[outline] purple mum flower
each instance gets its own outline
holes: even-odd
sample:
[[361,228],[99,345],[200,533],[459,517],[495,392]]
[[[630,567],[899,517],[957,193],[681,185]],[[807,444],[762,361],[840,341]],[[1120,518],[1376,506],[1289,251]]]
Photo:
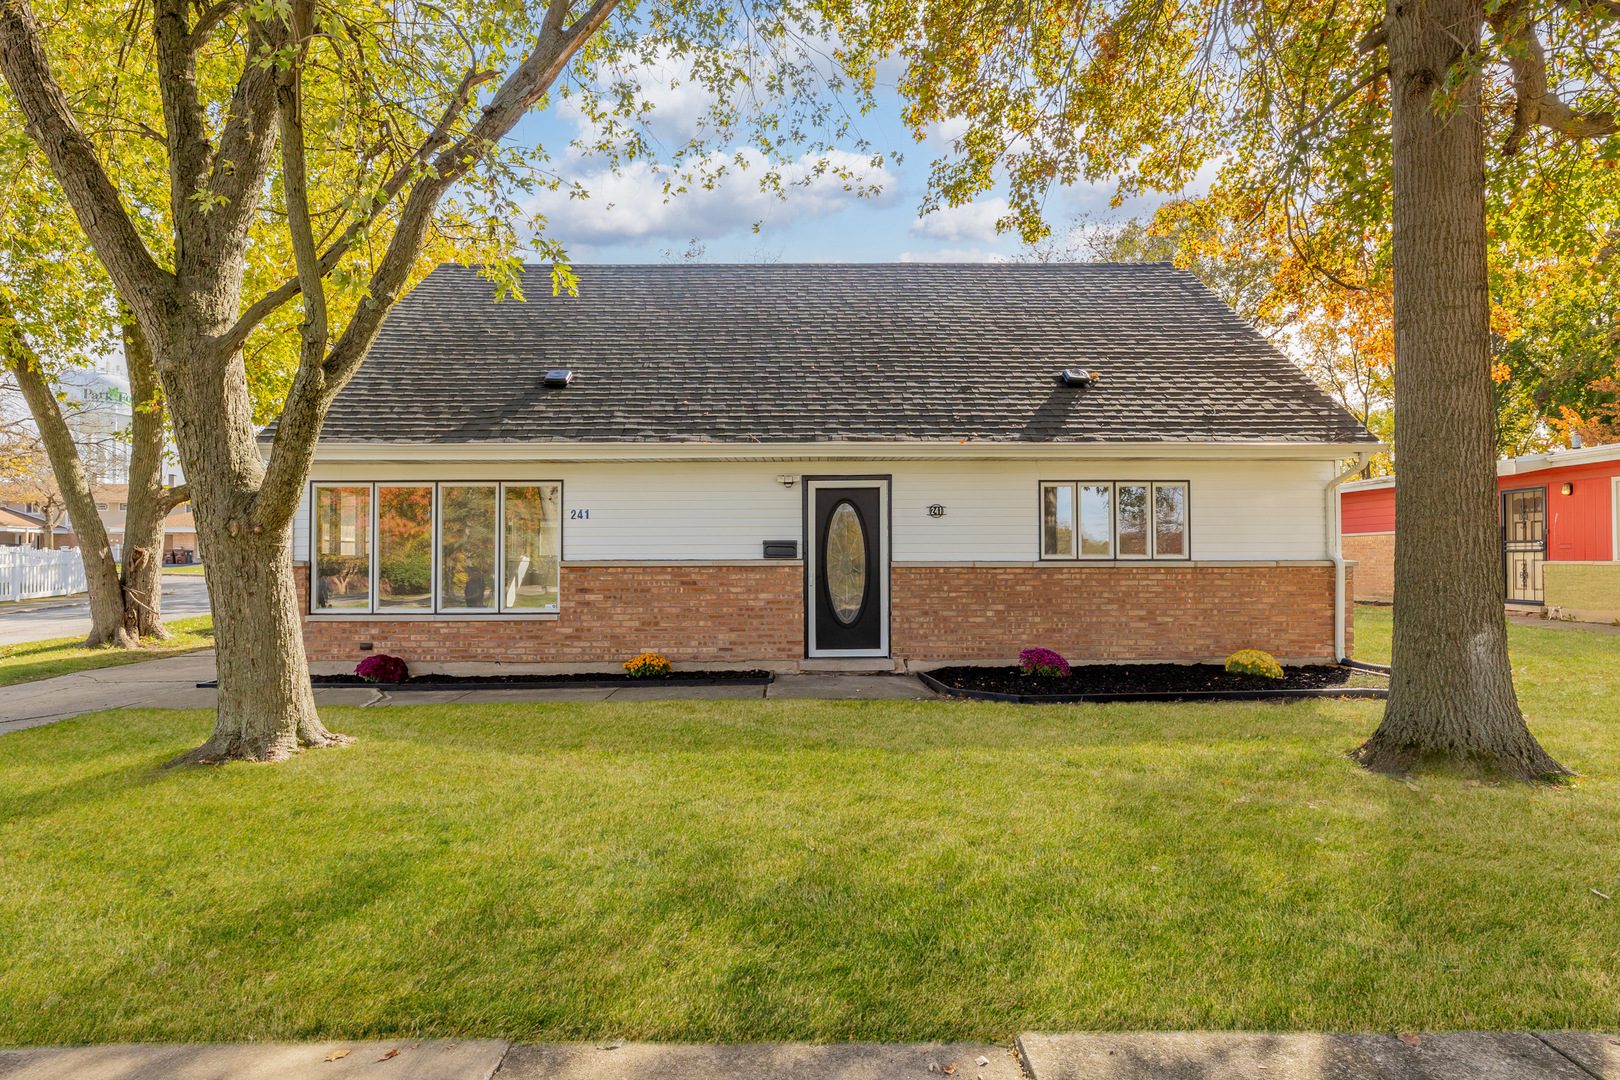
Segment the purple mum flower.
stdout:
[[1042,648],[1029,648],[1020,652],[1020,666],[1024,675],[1037,675],[1053,677],[1066,677],[1071,675],[1071,669],[1065,658],[1053,650]]
[[368,681],[382,683],[402,683],[410,676],[406,662],[398,657],[385,654],[376,654],[362,659],[355,669],[355,674]]

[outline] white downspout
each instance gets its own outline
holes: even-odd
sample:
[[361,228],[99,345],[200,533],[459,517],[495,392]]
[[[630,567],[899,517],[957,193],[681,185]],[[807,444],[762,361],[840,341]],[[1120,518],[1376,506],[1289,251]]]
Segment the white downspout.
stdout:
[[1335,664],[1345,658],[1344,614],[1345,610],[1345,561],[1342,554],[1342,529],[1340,517],[1340,500],[1338,487],[1364,469],[1371,455],[1370,451],[1357,452],[1356,464],[1329,482],[1325,489],[1327,527],[1328,555],[1334,567],[1333,631]]

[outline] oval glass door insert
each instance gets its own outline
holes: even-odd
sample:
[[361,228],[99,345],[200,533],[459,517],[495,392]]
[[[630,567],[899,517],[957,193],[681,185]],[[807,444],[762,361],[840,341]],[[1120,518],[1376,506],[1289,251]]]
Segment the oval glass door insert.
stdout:
[[835,507],[829,518],[824,554],[824,577],[833,613],[843,625],[851,625],[859,618],[864,603],[867,575],[865,535],[860,516],[850,502],[844,500]]

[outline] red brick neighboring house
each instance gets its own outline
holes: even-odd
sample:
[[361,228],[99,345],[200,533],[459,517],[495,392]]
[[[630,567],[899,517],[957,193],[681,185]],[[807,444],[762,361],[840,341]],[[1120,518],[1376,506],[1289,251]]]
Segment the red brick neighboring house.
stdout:
[[426,671],[612,669],[642,649],[663,653],[680,667],[919,668],[959,661],[1009,663],[1027,646],[1053,647],[1073,661],[1205,661],[1255,646],[1291,662],[1330,662],[1351,649],[1333,493],[1346,461],[1379,449],[1376,439],[1188,273],[1165,265],[648,266],[579,267],[579,296],[552,297],[547,266],[530,268],[526,302],[495,302],[492,285],[468,268],[439,267],[395,309],[367,363],[329,411],[294,536],[307,648],[317,670],[347,670],[369,652],[393,652]]
[[[1557,608],[1560,614],[1583,620],[1608,622],[1620,617],[1620,560],[1616,559],[1620,476],[1620,444],[1548,452],[1499,461],[1497,466],[1503,563],[1503,598],[1510,608],[1535,610]],[[1393,599],[1395,476],[1343,484],[1340,491],[1344,557],[1355,560],[1355,599],[1386,602]]]

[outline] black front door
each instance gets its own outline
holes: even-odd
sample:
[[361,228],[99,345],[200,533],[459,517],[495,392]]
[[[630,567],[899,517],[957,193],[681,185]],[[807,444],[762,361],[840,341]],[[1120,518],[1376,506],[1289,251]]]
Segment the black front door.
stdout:
[[880,655],[885,645],[885,603],[887,567],[884,563],[882,502],[883,488],[877,486],[849,487],[816,487],[813,491],[810,582],[811,655],[857,652]]

